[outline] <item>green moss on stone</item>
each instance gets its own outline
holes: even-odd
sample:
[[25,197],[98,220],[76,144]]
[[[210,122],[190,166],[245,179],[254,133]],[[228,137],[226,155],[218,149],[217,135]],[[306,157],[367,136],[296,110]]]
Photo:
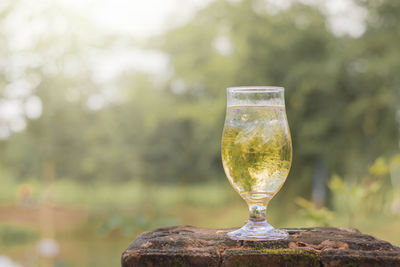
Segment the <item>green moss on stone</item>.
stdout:
[[320,266],[320,257],[317,253],[312,250],[308,249],[296,249],[292,248],[272,247],[266,245],[262,243],[256,243],[251,249],[255,250],[261,254],[266,255],[276,255],[279,259],[285,266]]

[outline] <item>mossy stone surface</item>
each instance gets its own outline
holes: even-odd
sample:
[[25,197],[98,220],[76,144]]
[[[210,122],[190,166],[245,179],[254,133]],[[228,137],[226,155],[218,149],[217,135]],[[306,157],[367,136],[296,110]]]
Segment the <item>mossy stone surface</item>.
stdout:
[[225,233],[234,229],[208,229],[189,226],[177,226],[157,229],[153,231],[140,234],[132,244],[123,252],[121,260],[122,267],[145,266],[177,266],[181,267],[190,266],[222,266],[227,267],[256,266],[328,266],[332,267],[339,266],[400,266],[400,248],[392,245],[388,242],[360,233],[357,229],[328,227],[304,229],[288,229],[290,235],[288,240],[264,241],[237,241],[229,239]]

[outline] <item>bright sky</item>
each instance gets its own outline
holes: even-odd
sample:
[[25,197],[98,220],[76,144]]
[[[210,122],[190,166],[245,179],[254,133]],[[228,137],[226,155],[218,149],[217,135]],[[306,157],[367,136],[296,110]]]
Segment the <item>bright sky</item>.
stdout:
[[[0,11],[10,4],[17,4],[17,8],[5,20],[0,31],[6,34],[9,49],[14,53],[12,55],[6,54],[4,59],[0,50],[0,68],[5,69],[9,82],[4,89],[4,98],[0,100],[0,139],[8,138],[12,132],[16,132],[24,130],[26,126],[26,118],[33,119],[40,117],[42,112],[42,102],[37,96],[30,96],[31,91],[40,81],[40,77],[27,77],[24,73],[25,67],[46,62],[51,62],[52,53],[57,53],[57,49],[64,49],[60,47],[39,55],[31,53],[30,46],[37,36],[42,36],[52,32],[62,37],[69,24],[73,25],[75,33],[81,31],[84,38],[91,38],[84,26],[60,14],[68,14],[74,17],[87,19],[93,23],[102,34],[106,35],[110,34],[125,35],[139,40],[143,40],[150,36],[158,34],[169,28],[183,23],[191,18],[196,11],[208,5],[212,0],[42,0],[38,1],[30,0],[0,0]],[[125,70],[129,69],[160,73],[166,70],[167,60],[162,53],[155,51],[145,51],[128,46],[123,49],[87,53],[95,73],[94,80],[107,87],[106,96],[94,95],[87,103],[90,108],[95,109],[101,108],[107,99],[112,97],[112,91],[113,87],[110,81]],[[361,35],[364,29],[363,20],[365,15],[362,9],[358,8],[351,0],[336,0],[332,1],[310,0],[301,0],[302,2],[318,4],[330,17],[330,25],[335,33],[340,34]],[[218,51],[229,53],[231,47],[229,41],[221,38],[213,44]],[[64,71],[70,71],[71,76],[79,70],[79,60],[70,59],[66,64]],[[42,11],[49,7],[55,8],[49,14],[53,16],[51,25],[42,16]],[[283,8],[294,0],[266,0],[279,7]],[[48,65],[48,72],[54,71],[54,67]],[[242,0],[227,0],[233,3],[238,3]]]
[[[142,38],[157,34],[171,26],[177,25],[189,19],[197,10],[206,6],[214,0],[106,0],[41,0],[42,4],[54,1],[58,2],[62,6],[72,10],[82,16],[89,17],[98,25],[107,31],[123,34],[127,34]],[[300,0],[301,2],[317,4],[324,7],[326,11],[331,17],[331,25],[335,32],[339,34],[343,34],[347,33],[356,36],[361,34],[363,30],[363,21],[365,14],[352,0],[336,0],[332,1],[314,0]],[[277,2],[273,0],[264,0],[283,7],[295,0],[281,0]],[[39,1],[25,0],[20,1],[31,3],[25,6],[38,5]],[[237,3],[242,0],[227,0],[233,3]],[[13,1],[11,0],[2,0],[5,1]]]
[[[170,26],[178,24],[189,19],[198,9],[205,6],[213,0],[149,0],[145,1],[139,0],[116,0],[112,1],[105,0],[98,1],[99,5],[89,13],[95,22],[108,30],[125,34],[131,34],[138,37],[147,37],[161,32]],[[330,24],[334,31],[339,34],[349,34],[355,36],[359,35],[364,31],[363,20],[365,15],[362,9],[349,0],[320,1],[318,0],[302,0],[306,3],[314,3],[323,6],[331,18]],[[57,0],[67,3],[71,6],[75,6],[74,1],[66,0]],[[237,4],[240,0],[229,0]],[[286,0],[287,3],[292,0]],[[285,0],[280,1],[285,3]]]
[[342,34],[349,34],[356,37],[361,35],[365,31],[364,21],[366,16],[366,12],[352,1],[350,0],[335,0],[331,1],[324,1],[325,9],[326,13],[330,15],[330,25],[334,33],[341,35]]
[[170,26],[176,25],[188,19],[199,9],[207,5],[211,0],[118,0],[99,0],[95,1],[91,0],[56,0],[64,6],[72,9],[81,15],[89,17],[98,25],[107,31],[123,34],[127,34],[142,38],[160,33]]

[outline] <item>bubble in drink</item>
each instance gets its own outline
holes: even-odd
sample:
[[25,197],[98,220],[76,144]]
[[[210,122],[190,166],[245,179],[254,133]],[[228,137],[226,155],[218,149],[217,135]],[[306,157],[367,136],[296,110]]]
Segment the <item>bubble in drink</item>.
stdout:
[[270,200],[279,190],[282,186],[290,170],[292,155],[292,148],[290,134],[286,118],[285,110],[283,106],[232,106],[227,108],[226,120],[222,140],[222,160],[225,171],[230,182],[238,193],[247,201],[259,201],[255,198]]

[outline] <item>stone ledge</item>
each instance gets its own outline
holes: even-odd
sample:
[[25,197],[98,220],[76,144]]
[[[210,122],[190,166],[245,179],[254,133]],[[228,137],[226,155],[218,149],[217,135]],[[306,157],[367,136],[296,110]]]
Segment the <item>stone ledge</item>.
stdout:
[[122,267],[145,266],[222,266],[226,267],[241,266],[353,266],[400,266],[400,248],[392,245],[388,242],[360,233],[357,229],[328,227],[304,229],[288,229],[290,236],[288,240],[265,241],[237,241],[227,238],[226,232],[234,229],[225,229],[221,231],[214,229],[197,228],[189,226],[159,228],[153,231],[140,234],[132,244],[123,252],[121,261]]

